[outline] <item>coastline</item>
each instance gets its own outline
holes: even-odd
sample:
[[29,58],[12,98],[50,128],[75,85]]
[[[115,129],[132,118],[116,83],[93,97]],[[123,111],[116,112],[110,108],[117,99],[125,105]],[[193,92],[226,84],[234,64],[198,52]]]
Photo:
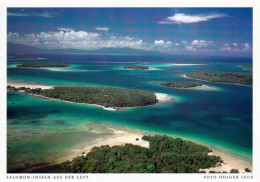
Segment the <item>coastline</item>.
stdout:
[[31,84],[19,83],[15,83],[11,82],[13,83],[8,83],[6,84],[14,87],[26,87],[32,89],[40,88],[44,90],[45,89],[49,89],[53,88],[53,86],[47,85],[43,85]]
[[208,85],[203,85],[205,84],[201,85],[192,87],[184,88],[170,87],[164,86],[160,84],[160,86],[168,88],[177,89],[183,89],[188,90],[195,89],[199,89],[204,87]]
[[[84,153],[85,154],[89,152],[91,148],[103,145],[115,146],[116,145],[125,145],[126,143],[130,143],[136,145],[138,145],[142,147],[149,148],[149,142],[141,139],[143,135],[155,135],[159,133],[144,131],[138,129],[134,129],[123,126],[116,125],[107,123],[100,123],[92,122],[94,123],[89,123],[92,127],[97,129],[101,127],[103,131],[109,130],[112,132],[112,136],[108,137],[98,138],[94,144],[88,145],[80,149],[75,149],[71,151],[70,155],[60,159],[56,162],[60,163],[67,160],[71,160],[76,157],[80,156]],[[244,168],[249,168],[252,172],[252,161],[248,160],[244,158],[240,158],[236,155],[217,147],[213,147],[204,143],[199,142],[191,140],[181,137],[182,139],[191,141],[198,144],[206,146],[212,150],[208,155],[216,155],[221,157],[224,162],[221,166],[205,169],[201,169],[201,171],[205,171],[207,174],[210,171],[221,172],[225,171],[229,173],[230,169],[238,169],[240,173],[246,173]],[[136,138],[140,139],[137,142]],[[176,135],[171,137],[177,137]]]
[[236,157],[236,155],[230,153],[219,148],[215,147],[208,146],[211,150],[212,148],[212,152],[209,153],[209,155],[216,155],[221,157],[221,158],[224,162],[221,166],[209,168],[210,169],[203,169],[208,173],[210,172],[208,171],[213,171],[217,172],[222,171],[220,172],[225,171],[229,172],[232,169],[238,169],[239,171],[239,173],[247,173],[249,172],[245,172],[245,168],[248,168],[252,171],[249,173],[253,172],[252,165],[252,161],[241,158]]
[[185,74],[182,74],[181,76],[188,79],[198,80],[199,81],[203,81],[211,83],[226,84],[230,85],[245,86],[252,87],[252,85],[248,85],[236,83],[232,83],[218,82],[214,82],[200,79],[196,79],[196,78],[189,77]]
[[37,58],[7,58],[7,60],[13,61],[17,60],[21,61],[19,60],[30,60],[28,61],[34,60],[32,61],[39,60],[45,60],[48,58],[43,58],[39,57]]
[[[64,162],[64,161],[73,159],[74,157],[81,156],[82,152],[86,153],[90,151],[90,149],[96,146],[107,145],[111,146],[118,145],[123,145],[126,143],[130,143],[144,147],[149,147],[149,143],[147,141],[141,140],[141,137],[146,134],[153,135],[157,133],[147,131],[143,131],[126,127],[123,127],[107,123],[105,123],[105,127],[113,133],[113,135],[109,137],[102,138],[98,138],[91,144],[86,144],[84,148],[76,149],[78,148],[72,150],[69,155],[67,155],[62,158],[57,160],[58,163]],[[208,173],[210,171],[221,172],[225,171],[229,172],[231,168],[232,169],[239,169],[240,173],[244,173],[245,168],[249,168],[252,172],[252,160],[239,157],[239,155],[233,154],[229,152],[224,149],[210,145],[197,141],[183,137],[179,137],[205,146],[206,146],[213,150],[209,155],[217,155],[221,157],[224,162],[221,166],[208,169],[202,169]],[[161,93],[155,93],[157,98],[160,102],[156,104],[169,101],[173,98],[168,95]],[[23,87],[37,88],[48,89],[54,86],[39,85],[27,84],[19,84],[14,85],[20,87],[25,86]],[[73,102],[60,100],[42,96],[40,95],[28,94],[30,95],[58,101],[71,103],[76,104]],[[86,104],[87,105],[91,105],[95,106],[100,107],[106,110],[117,111],[115,108],[106,108],[103,106],[95,104]],[[84,104],[86,103],[75,103],[78,104]],[[96,128],[100,127],[97,124]],[[136,141],[136,139],[137,138],[140,140]],[[9,84],[13,86],[14,84]],[[161,132],[157,134],[162,134]],[[171,136],[173,135],[168,135]]]
[[[146,107],[155,105],[160,104],[162,103],[171,101],[173,98],[170,96],[166,94],[162,93],[155,93],[155,95],[158,101],[158,103],[152,105],[131,107],[107,107],[97,104],[82,103],[78,103],[70,101],[63,100],[57,99],[52,98],[43,96],[41,95],[33,94],[29,94],[28,92],[28,95],[33,95],[31,96],[39,97],[51,100],[76,104],[83,104],[87,105],[94,106],[101,108],[105,110],[112,111],[119,111],[126,110],[131,108],[135,108]],[[45,89],[50,89],[54,87],[55,86],[39,85],[28,84],[18,83],[7,83],[7,85],[9,85],[13,87],[26,87],[31,89],[35,89],[40,88],[44,90]],[[19,93],[25,93],[23,92],[19,91],[21,92]]]
[[[124,145],[128,143],[129,144],[137,145],[145,148],[149,148],[149,142],[144,140],[142,140],[143,135],[151,135],[155,133],[143,132],[138,130],[125,127],[108,123],[102,123],[94,122],[93,123],[89,123],[85,124],[90,126],[94,132],[100,132],[102,137],[96,139],[95,143],[93,143],[90,145],[86,145],[82,148],[80,149],[76,149],[72,150],[70,154],[65,157],[58,159],[57,163],[63,162],[67,160],[71,160],[76,157],[80,156],[84,153],[85,154],[89,152],[90,152],[91,148],[96,147],[98,147],[104,145],[108,145],[111,147],[117,145]],[[111,135],[107,138],[104,133],[105,133],[109,131]],[[138,141],[136,140],[138,137]]]

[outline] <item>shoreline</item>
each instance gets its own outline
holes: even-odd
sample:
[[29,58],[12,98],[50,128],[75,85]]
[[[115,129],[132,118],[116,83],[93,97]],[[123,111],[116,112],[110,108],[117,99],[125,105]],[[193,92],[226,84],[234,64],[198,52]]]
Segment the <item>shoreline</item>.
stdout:
[[[89,145],[86,146],[82,149],[76,149],[72,151],[70,155],[65,157],[58,160],[58,163],[63,162],[67,160],[71,160],[74,158],[82,155],[82,153],[87,154],[94,147],[99,147],[103,145],[108,145],[111,147],[117,145],[124,145],[128,143],[129,144],[137,145],[145,148],[149,148],[149,142],[142,139],[143,135],[152,135],[156,133],[145,132],[123,126],[107,123],[99,123],[93,122],[88,124],[93,125],[91,126],[101,125],[101,126],[103,130],[110,130],[110,132],[112,132],[114,136],[112,137],[108,137],[100,138],[96,139],[96,143]],[[104,124],[106,128],[107,129],[104,129]],[[135,139],[139,139],[138,141]]]
[[[163,135],[163,134],[146,131],[142,131],[139,129],[135,129],[119,125],[107,123],[97,123],[93,122],[88,124],[93,125],[98,128],[100,125],[113,133],[113,137],[102,138],[98,138],[95,144],[88,145],[81,149],[74,149],[71,154],[65,157],[58,160],[57,163],[63,162],[67,160],[71,160],[76,157],[81,156],[84,152],[84,155],[88,153],[93,147],[98,147],[102,145],[107,145],[111,146],[120,145],[124,145],[128,143],[141,146],[142,147],[149,148],[149,142],[141,139],[143,135],[157,135],[155,134]],[[194,143],[206,146],[213,151],[207,154],[212,155],[220,156],[223,161],[223,163],[219,166],[206,169],[201,169],[201,171],[205,171],[207,174],[210,171],[221,172],[225,171],[229,173],[231,169],[238,169],[240,174],[245,173],[245,168],[249,168],[252,173],[252,161],[231,153],[222,148],[210,146],[210,145],[197,141],[192,140],[184,137],[179,137],[184,140],[188,140]],[[179,136],[167,135],[173,137],[177,137]],[[140,139],[137,142],[136,138]]]
[[11,85],[10,86],[18,88],[19,87],[26,87],[31,89],[35,89],[40,88],[44,90],[45,89],[50,89],[54,87],[50,85],[41,85],[33,84],[19,83],[7,83],[7,85]]
[[44,58],[38,57],[40,58],[27,58],[29,59],[25,58],[19,58],[21,59],[17,58],[8,58],[6,59],[12,61],[15,60],[20,60],[18,61],[23,60],[30,60],[28,61],[35,60],[45,60],[48,58]]
[[[95,106],[101,108],[105,110],[112,111],[121,111],[134,108],[138,108],[152,106],[173,100],[174,99],[170,96],[166,94],[162,93],[154,93],[158,101],[159,102],[152,105],[143,106],[127,107],[106,107],[102,105],[96,104],[84,103],[80,103],[69,101],[52,98],[40,95],[35,94],[25,93],[32,96],[39,97],[51,100],[76,104],[82,104],[91,106]],[[39,85],[14,83],[9,84],[7,83],[9,86],[18,88],[19,87],[24,87],[32,89],[35,89],[40,88],[44,90],[45,89],[51,89],[55,86]],[[17,91],[20,93],[24,93],[25,92]]]
[[[72,151],[72,154],[63,158],[64,159],[59,159],[59,162],[64,162],[64,161],[73,159],[75,157],[79,156],[82,152],[86,153],[90,151],[94,146],[107,145],[111,146],[118,145],[123,145],[126,143],[130,143],[142,146],[143,147],[149,147],[149,142],[145,141],[141,139],[143,135],[148,134],[152,135],[159,134],[164,135],[161,133],[157,133],[146,131],[142,131],[139,129],[135,129],[128,127],[107,123],[104,125],[108,125],[110,130],[115,134],[113,137],[104,139],[102,138],[97,140],[95,144],[86,146],[82,149]],[[214,151],[208,154],[211,155],[216,155],[221,157],[224,162],[221,166],[202,170],[207,172],[212,171],[216,172],[221,171],[221,172],[225,171],[229,172],[231,168],[232,169],[238,169],[240,173],[244,173],[245,168],[249,168],[252,172],[252,160],[248,159],[248,160],[233,153],[225,150],[224,148],[218,147],[201,142],[184,137],[180,137],[182,139],[191,141],[195,143],[203,145],[208,147]],[[161,93],[154,93],[159,101],[157,104],[161,102],[167,102],[173,99],[169,95]],[[54,86],[39,85],[27,84],[16,84],[16,86],[23,86],[33,88],[37,88],[48,89]],[[40,97],[48,99],[76,104],[84,104],[86,103],[78,103],[56,99],[51,98],[39,95],[31,94],[27,94],[33,96]],[[115,108],[106,108],[103,106],[95,104],[87,104],[85,105],[90,105],[100,107],[104,109],[114,111],[118,110],[111,110]],[[179,137],[173,135],[165,134],[173,137]],[[136,141],[136,138],[139,138],[139,141]],[[11,87],[15,84],[10,84]],[[146,105],[141,107],[147,107]],[[18,93],[23,93],[22,91]],[[65,159],[67,160],[62,160]]]
[[243,86],[252,87],[252,85],[248,85],[236,83],[232,83],[218,82],[214,82],[200,79],[196,79],[196,78],[189,77],[185,74],[181,74],[182,77],[184,78],[196,80],[201,81],[209,82],[210,83],[225,84],[232,85]]
[[161,86],[166,88],[177,89],[184,89],[188,90],[195,89],[199,89],[199,88],[207,86],[207,85],[202,84],[202,85],[192,87],[184,88],[170,87],[159,84]]

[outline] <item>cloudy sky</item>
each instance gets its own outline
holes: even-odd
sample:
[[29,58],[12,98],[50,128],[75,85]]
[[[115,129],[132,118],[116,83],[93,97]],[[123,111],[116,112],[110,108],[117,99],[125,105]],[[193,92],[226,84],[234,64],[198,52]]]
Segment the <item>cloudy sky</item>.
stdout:
[[252,8],[150,8],[47,8],[8,8],[8,33],[7,37],[9,42],[11,42],[44,48],[58,49],[73,48],[85,50],[91,50],[103,48],[120,48],[124,47],[131,48],[156,51],[173,54],[240,56],[252,56]]

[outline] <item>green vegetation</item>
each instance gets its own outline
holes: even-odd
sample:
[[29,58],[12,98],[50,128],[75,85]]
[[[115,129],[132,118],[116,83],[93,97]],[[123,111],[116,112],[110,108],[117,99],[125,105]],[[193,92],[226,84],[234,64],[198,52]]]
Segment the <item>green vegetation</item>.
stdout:
[[20,65],[17,65],[17,67],[22,68],[38,68],[53,67],[67,67],[71,65],[62,63],[46,62],[30,62],[28,63],[24,63]]
[[232,169],[231,168],[230,173],[239,173],[239,170],[237,169]]
[[7,88],[8,91],[19,91],[19,89],[15,87],[8,85]]
[[34,60],[45,59],[47,58],[41,58],[34,56],[19,55],[15,56],[7,56],[7,59],[12,60]]
[[179,88],[190,88],[200,86],[204,85],[203,84],[198,82],[164,82],[166,83],[161,83],[160,85],[168,87]]
[[141,90],[133,89],[126,89],[106,87],[63,87],[59,86],[52,89],[43,90],[42,95],[47,97],[79,103],[98,104],[107,107],[127,107],[144,106],[154,104],[158,102],[154,93],[150,91]]
[[27,93],[32,94],[42,95],[43,91],[41,88],[37,88],[33,89],[25,87],[21,87],[17,88],[13,86],[8,85],[7,88],[8,91],[18,91]]
[[250,63],[241,63],[239,64],[238,65],[252,71],[252,64]]
[[217,166],[224,162],[217,156],[209,156],[208,154],[211,150],[207,147],[177,138],[166,136],[154,135],[156,136],[143,136],[143,139],[149,141],[150,145],[150,149],[130,144],[127,144],[123,146],[117,146],[109,147],[108,145],[92,148],[90,152],[85,155],[75,158],[71,161],[66,162],[45,167],[32,171],[35,173],[199,173],[199,170]]
[[213,71],[209,71],[207,72],[193,72],[186,74],[189,77],[202,80],[213,82],[230,83],[248,85],[252,85],[252,73],[250,72],[225,72]]
[[126,89],[106,87],[89,87],[57,86],[52,89],[46,89],[44,90],[40,88],[34,89],[27,88],[23,87],[17,88],[9,86],[6,88],[10,91],[22,91],[26,93],[34,94],[56,99],[74,102],[79,103],[96,104],[101,105],[107,107],[126,107],[145,106],[154,104],[158,102],[156,96],[153,92],[149,91],[134,89]]
[[130,65],[128,66],[122,67],[125,69],[129,69],[142,70],[146,70],[150,68],[146,66],[134,65]]
[[250,172],[252,171],[248,168],[245,168],[245,172]]

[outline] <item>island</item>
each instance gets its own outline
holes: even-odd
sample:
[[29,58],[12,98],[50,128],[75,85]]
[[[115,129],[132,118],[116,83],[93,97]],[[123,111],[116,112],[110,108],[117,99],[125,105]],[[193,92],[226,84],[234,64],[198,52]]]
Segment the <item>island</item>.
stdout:
[[28,63],[24,63],[20,65],[18,65],[15,67],[22,68],[41,68],[56,67],[68,67],[71,65],[69,64],[62,63],[48,62],[30,62]]
[[69,86],[56,86],[52,88],[48,89],[44,89],[38,88],[33,89],[24,87],[17,88],[9,85],[7,87],[8,91],[18,91],[26,93],[45,97],[55,99],[77,103],[81,103],[92,104],[100,105],[106,107],[135,107],[152,105],[157,103],[158,101],[156,96],[154,92],[144,90],[134,89],[128,89],[109,87],[91,87]]
[[186,74],[186,76],[191,78],[196,79],[213,82],[225,83],[236,84],[248,85],[252,85],[252,72],[229,72],[211,71],[204,71],[200,72],[193,72]]
[[250,63],[239,63],[238,65],[242,67],[252,71],[253,67],[254,66]]
[[134,65],[130,65],[128,66],[124,66],[123,69],[128,69],[141,70],[147,70],[150,68],[146,66]]
[[214,155],[208,155],[211,151],[208,147],[178,138],[174,138],[166,135],[145,135],[141,138],[149,142],[149,148],[142,147],[137,145],[130,144],[110,146],[108,145],[103,145],[99,147],[94,147],[86,154],[83,152],[81,156],[75,158],[71,161],[67,161],[59,164],[55,164],[33,170],[32,173],[196,173],[205,172],[203,169],[219,166],[223,163],[222,159],[218,156]]
[[189,88],[201,86],[204,84],[198,82],[194,82],[190,81],[191,82],[185,81],[187,82],[166,82],[159,84],[166,87],[177,88]]
[[47,58],[44,58],[40,57],[32,56],[18,55],[16,56],[7,56],[7,59],[10,60],[43,60]]

